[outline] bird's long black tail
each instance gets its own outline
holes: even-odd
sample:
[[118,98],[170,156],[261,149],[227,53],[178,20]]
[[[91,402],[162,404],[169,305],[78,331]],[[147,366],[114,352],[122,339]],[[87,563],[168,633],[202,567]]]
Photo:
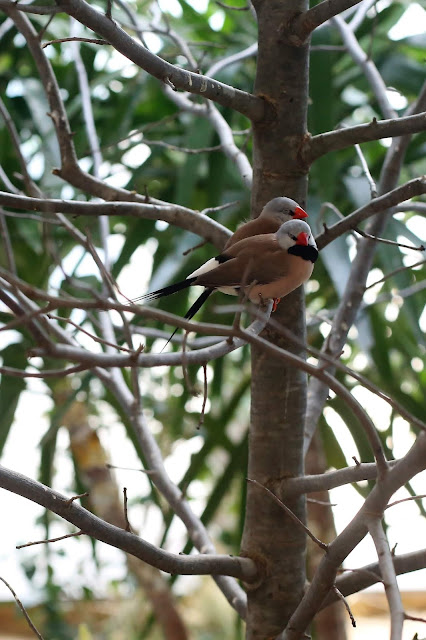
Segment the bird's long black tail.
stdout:
[[196,280],[196,277],[192,277],[176,283],[170,285],[158,290],[151,292],[145,294],[135,299],[131,302],[149,301],[157,299],[162,297],[167,296],[187,288]]
[[[192,319],[192,318],[201,307],[208,298],[213,291],[213,289],[205,288],[201,295],[197,299],[194,303],[188,310],[185,315],[184,318],[188,320]],[[162,351],[164,350],[176,333],[180,327],[177,327],[173,332],[166,343],[162,349]]]

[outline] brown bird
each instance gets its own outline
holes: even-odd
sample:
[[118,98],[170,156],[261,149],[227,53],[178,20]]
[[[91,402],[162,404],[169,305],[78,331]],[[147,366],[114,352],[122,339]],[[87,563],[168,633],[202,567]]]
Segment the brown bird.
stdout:
[[292,219],[303,219],[309,216],[298,203],[290,198],[286,197],[276,197],[267,203],[262,210],[258,217],[241,225],[228,240],[224,247],[225,250],[237,242],[248,237],[270,233],[275,233],[280,227],[285,222]]
[[[223,251],[220,255],[209,260],[184,280],[142,296],[138,300],[154,300],[174,293],[192,286],[204,286],[205,290],[196,303],[208,292],[202,301],[216,289],[232,295],[238,295],[242,286],[248,299],[257,304],[270,299],[276,301],[290,293],[309,278],[318,255],[316,244],[308,224],[302,220],[289,220],[280,226],[277,232],[258,235],[242,239]],[[189,309],[195,313],[198,309]]]
[[[224,247],[224,252],[237,242],[249,237],[277,232],[282,224],[293,219],[302,219],[309,216],[297,202],[290,198],[282,196],[274,198],[266,204],[257,218],[242,224],[227,241]],[[205,288],[204,290],[186,313],[184,318],[190,320],[206,301],[214,290],[213,288]],[[220,255],[205,264],[211,269],[219,265]],[[274,303],[274,311],[275,309],[277,303]]]

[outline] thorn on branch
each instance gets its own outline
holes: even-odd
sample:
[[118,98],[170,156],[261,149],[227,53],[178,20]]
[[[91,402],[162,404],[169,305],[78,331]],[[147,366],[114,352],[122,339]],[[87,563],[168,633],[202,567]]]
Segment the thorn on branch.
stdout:
[[125,487],[123,488],[124,504],[124,516],[126,525],[124,529],[128,532],[133,533],[128,517],[128,507],[127,488]]
[[141,343],[140,344],[135,351],[131,353],[131,360],[135,362],[136,365],[137,361],[137,360],[140,354],[144,351],[145,347],[145,344]]
[[112,21],[112,0],[107,0],[107,6],[106,10],[105,15],[108,19]]
[[90,496],[89,495],[89,492],[84,492],[84,493],[73,496],[68,500],[65,502],[65,506],[68,507],[70,507],[73,502],[74,501],[81,498]]
[[177,89],[175,85],[171,81],[169,76],[165,76],[164,79],[165,84],[169,86],[173,91],[177,91]]

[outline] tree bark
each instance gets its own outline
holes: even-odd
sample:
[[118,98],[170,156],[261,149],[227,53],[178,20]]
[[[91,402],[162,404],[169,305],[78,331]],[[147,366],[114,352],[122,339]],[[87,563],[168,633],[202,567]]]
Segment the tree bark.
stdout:
[[[281,39],[284,27],[297,11],[307,10],[305,1],[292,2],[257,0],[254,4],[258,16],[259,34],[259,49],[255,93],[266,101],[265,118],[253,125],[254,143],[254,178],[252,205],[254,211],[260,211],[265,202],[278,195],[287,195],[304,204],[307,184],[306,168],[299,162],[298,152],[306,133],[306,117],[308,98],[308,46],[295,48]],[[246,517],[242,543],[243,553],[255,560],[263,571],[262,579],[248,593],[247,639],[252,640],[275,638],[285,626],[302,595],[305,581],[305,534],[280,508],[253,484],[248,489]],[[268,486],[280,478],[300,475],[303,471],[303,430],[306,401],[306,375],[276,359],[270,359],[262,350],[252,348],[251,422],[249,440],[248,477]],[[304,296],[301,288],[286,297],[274,316],[299,338],[305,339]],[[266,329],[265,338],[302,356],[303,352],[270,329]],[[303,521],[304,517],[304,499],[289,500],[288,505]]]

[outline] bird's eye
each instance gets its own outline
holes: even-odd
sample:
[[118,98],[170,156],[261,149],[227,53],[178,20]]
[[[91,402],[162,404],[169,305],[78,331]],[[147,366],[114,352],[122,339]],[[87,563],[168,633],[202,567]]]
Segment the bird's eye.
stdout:
[[297,241],[297,237],[295,235],[291,234],[289,234],[290,238],[294,240],[295,241]]

